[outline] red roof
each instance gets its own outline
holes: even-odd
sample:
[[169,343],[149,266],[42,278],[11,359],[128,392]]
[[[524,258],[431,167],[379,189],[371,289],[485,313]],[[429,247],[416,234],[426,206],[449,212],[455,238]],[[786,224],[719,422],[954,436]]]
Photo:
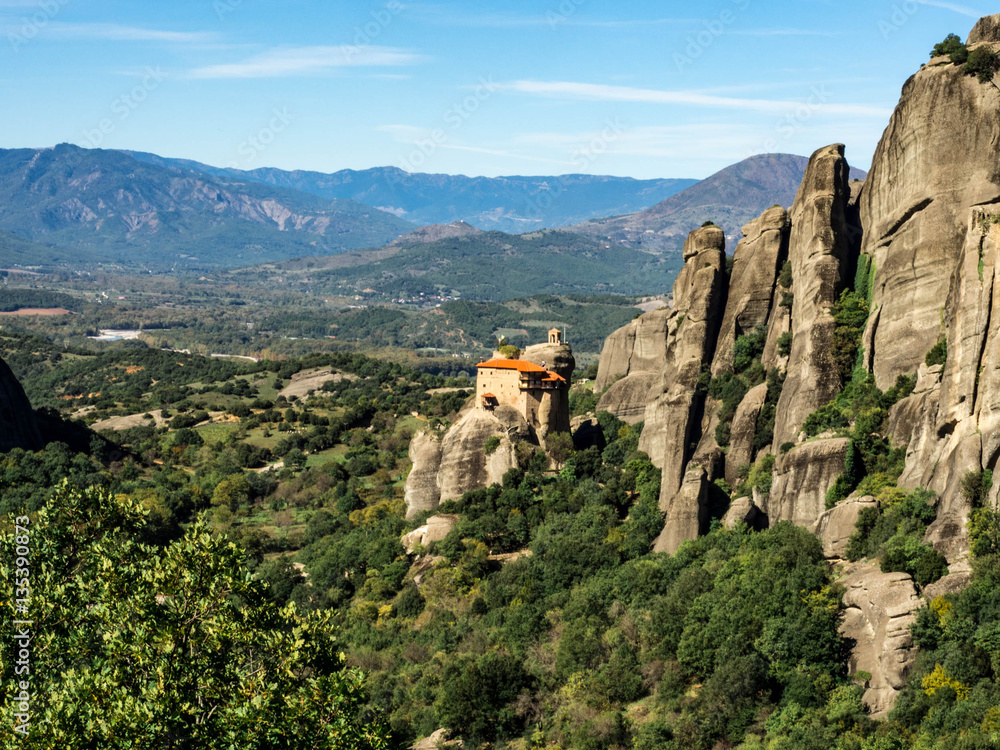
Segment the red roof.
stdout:
[[542,378],[543,382],[565,382],[565,378],[552,371],[549,371],[533,363],[523,360],[516,360],[496,358],[478,364],[477,368],[515,369],[519,372],[526,373],[543,374],[547,377]]
[[520,372],[547,373],[545,369],[533,363],[527,361],[495,358],[478,364],[477,367],[481,368],[485,367],[501,369],[515,369]]
[[485,393],[487,394],[483,394],[482,398],[485,399],[491,399],[496,400],[497,398],[494,394],[490,393]]

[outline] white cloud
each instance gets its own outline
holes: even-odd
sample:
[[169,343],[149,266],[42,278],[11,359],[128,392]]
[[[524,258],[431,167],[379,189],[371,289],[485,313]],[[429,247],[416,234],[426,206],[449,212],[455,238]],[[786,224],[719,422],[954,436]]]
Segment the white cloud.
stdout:
[[[801,101],[740,98],[719,96],[696,91],[676,91],[562,81],[543,81],[522,80],[496,84],[497,89],[532,95],[598,101],[658,104],[677,104],[697,106],[714,109],[730,109],[777,113],[785,113],[803,105]],[[828,113],[885,118],[891,115],[892,110],[884,107],[830,101],[827,95],[827,101],[819,104],[816,108]]]
[[919,4],[949,10],[965,16],[977,19],[977,20],[987,14],[968,7],[946,2],[942,2],[938,0],[916,0]]
[[154,41],[176,43],[204,43],[214,41],[216,34],[205,32],[184,32],[136,27],[107,23],[68,23],[52,22],[47,29],[47,33],[68,38],[122,41]]
[[215,65],[198,68],[191,71],[190,77],[201,79],[269,78],[293,76],[346,67],[385,67],[411,65],[423,61],[427,57],[402,49],[376,46],[341,45],[337,46],[323,46],[276,48],[241,62]]

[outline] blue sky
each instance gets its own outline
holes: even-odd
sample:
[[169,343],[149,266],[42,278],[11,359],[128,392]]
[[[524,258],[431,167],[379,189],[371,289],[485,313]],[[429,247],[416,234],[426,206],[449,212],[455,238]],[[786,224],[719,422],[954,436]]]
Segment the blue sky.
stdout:
[[807,155],[827,143],[845,142],[850,163],[866,169],[903,84],[948,31],[964,37],[977,18],[994,10],[983,5],[934,1],[722,0],[694,3],[617,0],[509,0],[505,3],[281,0],[176,0],[153,3],[118,0],[0,0],[0,95],[4,103],[0,147],[40,147],[65,142],[94,147],[132,149],[247,169],[266,166],[324,171],[391,165],[414,171],[487,175],[589,173],[638,177],[704,177],[753,153],[781,151]]

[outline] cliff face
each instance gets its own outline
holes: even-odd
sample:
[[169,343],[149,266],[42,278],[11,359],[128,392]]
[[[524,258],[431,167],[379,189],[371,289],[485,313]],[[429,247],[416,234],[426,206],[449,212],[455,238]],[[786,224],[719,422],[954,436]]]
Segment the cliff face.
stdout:
[[848,178],[849,168],[844,156],[844,147],[840,144],[818,150],[811,159],[791,212],[791,234],[789,244],[789,257],[792,272],[791,347],[785,382],[778,405],[774,434],[775,448],[787,442],[795,442],[806,417],[813,411],[831,401],[842,386],[833,355],[833,337],[835,325],[830,309],[844,286],[854,260],[851,256],[851,235],[856,234],[848,218],[850,191]]
[[[828,490],[859,460],[847,434],[857,422],[836,427],[829,409],[813,425],[833,425],[832,431],[807,438],[803,428],[808,417],[837,399],[847,377],[872,380],[884,392],[905,375],[916,385],[890,408],[875,435],[906,451],[899,487],[925,487],[937,493],[937,517],[924,538],[948,559],[952,573],[934,586],[960,586],[969,577],[967,525],[971,508],[960,487],[969,473],[996,469],[1000,455],[1000,87],[970,76],[947,58],[934,58],[909,80],[877,149],[867,182],[851,184],[843,145],[832,145],[814,152],[790,212],[775,207],[744,227],[728,278],[718,270],[722,246],[701,229],[692,233],[675,293],[675,309],[644,315],[609,337],[598,388],[610,385],[599,405],[629,420],[639,417],[641,394],[647,393],[641,447],[663,472],[661,503],[666,523],[654,549],[670,552],[706,528],[713,482],[737,486],[753,462],[770,480],[742,485],[750,497],[733,496],[725,525],[743,520],[757,527],[787,520],[816,532],[831,559],[843,556],[861,509],[878,506],[875,498],[850,496],[828,509]],[[884,715],[892,705],[914,655],[908,629],[931,587],[920,598],[909,575],[880,572],[868,562],[846,569],[844,634],[856,642],[850,666],[873,674],[864,698],[874,715]],[[968,42],[1000,51],[1000,17],[981,19]],[[863,330],[850,320],[860,309],[839,305],[840,294],[853,287],[855,301],[871,297]],[[760,361],[754,374],[735,372],[738,349],[745,365],[749,346]],[[1000,481],[994,481],[987,503],[1000,508]],[[849,371],[857,340],[860,370]],[[720,400],[704,397],[708,374],[716,377],[708,391]],[[939,356],[924,360],[932,346]]]
[[39,426],[23,389],[6,363],[0,358],[0,453],[19,447],[28,450],[37,450],[43,447],[43,438]]

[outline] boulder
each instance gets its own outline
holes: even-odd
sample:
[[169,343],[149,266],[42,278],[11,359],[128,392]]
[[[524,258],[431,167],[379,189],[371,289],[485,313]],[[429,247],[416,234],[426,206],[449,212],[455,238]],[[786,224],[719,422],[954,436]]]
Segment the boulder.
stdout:
[[743,399],[737,409],[731,426],[729,446],[725,461],[725,479],[732,487],[738,482],[737,474],[740,466],[752,464],[754,456],[753,441],[756,431],[757,418],[766,401],[767,391],[767,383],[762,383],[751,389]]
[[443,540],[457,524],[460,516],[452,514],[437,514],[430,517],[424,525],[402,536],[401,542],[408,553],[412,554],[418,544],[425,547],[434,542]]
[[767,326],[770,316],[777,276],[788,251],[789,218],[784,208],[775,206],[764,211],[762,215],[742,228],[743,236],[734,251],[727,301],[712,365],[713,376],[732,368],[734,343],[738,335],[752,331],[758,326]]
[[871,673],[871,679],[867,682],[863,700],[873,718],[883,718],[892,708],[901,689],[905,686],[907,674],[916,657],[916,652],[909,629],[916,619],[916,613],[925,603],[917,594],[911,577],[904,573],[881,573],[877,563],[865,562],[845,565],[839,581],[845,587],[844,600],[845,609],[840,627],[841,635],[853,642],[848,663],[849,673],[853,675],[860,671]]
[[6,452],[18,447],[27,450],[37,450],[45,446],[40,427],[24,390],[6,363],[0,358],[0,452]]
[[595,446],[602,450],[606,447],[606,441],[603,431],[595,418],[591,417],[575,417],[571,423],[571,430],[575,450],[584,450],[589,447]]
[[760,505],[773,523],[786,520],[807,528],[813,528],[825,511],[825,494],[844,470],[844,464],[849,440],[845,438],[826,438],[803,443],[776,458],[773,470],[772,486],[769,495]]
[[851,219],[849,173],[843,145],[837,144],[820,149],[812,155],[791,211],[791,228],[788,253],[792,269],[792,291],[794,298],[791,313],[791,347],[786,377],[777,409],[774,433],[774,451],[785,442],[795,442],[807,416],[816,409],[830,402],[841,388],[841,379],[833,357],[833,334],[836,326],[830,309],[846,284],[854,259],[851,254],[859,233]]
[[850,497],[822,514],[814,526],[813,531],[821,540],[825,556],[832,559],[845,557],[849,540],[854,532],[856,523],[861,510],[866,507],[877,507],[877,502],[873,496],[864,496],[858,498]]
[[756,530],[761,530],[768,527],[768,518],[753,502],[748,496],[734,499],[722,520],[723,526],[728,529],[733,529],[741,522]]

